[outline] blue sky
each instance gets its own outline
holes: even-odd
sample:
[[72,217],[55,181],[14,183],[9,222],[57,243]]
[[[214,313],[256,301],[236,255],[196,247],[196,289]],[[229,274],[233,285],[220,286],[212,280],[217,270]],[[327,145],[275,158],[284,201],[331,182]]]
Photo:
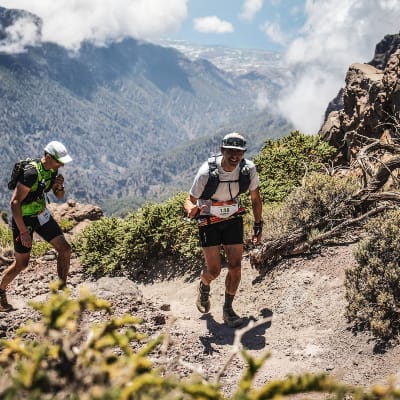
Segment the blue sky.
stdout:
[[25,45],[34,45],[42,40],[56,43],[74,51],[78,50],[84,39],[99,46],[128,37],[147,40],[158,40],[164,38],[177,39],[200,44],[209,44],[243,48],[256,48],[280,52],[289,72],[285,88],[278,98],[270,99],[270,107],[276,109],[304,133],[316,133],[321,125],[324,112],[329,102],[344,85],[345,75],[351,63],[370,61],[373,57],[376,44],[387,34],[400,33],[400,0],[0,0],[1,7],[26,9],[42,18],[43,26],[39,37],[36,27],[29,18],[16,21],[8,30],[8,37],[0,42],[0,51],[14,53],[24,51]]
[[187,16],[175,34],[165,35],[172,39],[177,39],[202,44],[216,44],[241,48],[259,48],[274,51],[283,51],[286,46],[286,38],[297,32],[305,22],[304,5],[304,0],[263,1],[259,0],[248,1],[236,0],[188,0],[187,5]]

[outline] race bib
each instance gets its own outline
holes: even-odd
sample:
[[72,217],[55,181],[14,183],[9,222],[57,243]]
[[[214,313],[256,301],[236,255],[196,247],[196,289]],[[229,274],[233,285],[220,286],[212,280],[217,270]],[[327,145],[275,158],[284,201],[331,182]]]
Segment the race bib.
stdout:
[[221,218],[226,218],[231,216],[237,212],[239,207],[237,203],[231,204],[229,203],[231,202],[219,202],[217,203],[212,203],[211,207],[210,208],[210,213],[214,216]]
[[46,208],[41,213],[37,215],[38,221],[40,225],[43,225],[49,221],[51,215],[50,211]]

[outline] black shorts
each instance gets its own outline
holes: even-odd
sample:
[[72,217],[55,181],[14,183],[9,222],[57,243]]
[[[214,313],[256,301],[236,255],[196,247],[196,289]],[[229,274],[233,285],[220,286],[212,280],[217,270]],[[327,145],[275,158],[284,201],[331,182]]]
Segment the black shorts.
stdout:
[[199,231],[200,247],[207,247],[220,245],[243,244],[243,220],[241,217],[237,217],[224,221],[208,225],[200,226]]
[[[48,223],[47,221],[44,225],[40,225],[37,216],[24,216],[23,219],[26,226],[32,238],[35,231],[38,234],[45,240],[49,242],[57,236],[64,235],[60,227],[51,215]],[[18,228],[15,223],[14,218],[12,218],[12,227],[14,247],[15,251],[19,253],[29,253],[32,249],[22,245],[19,237],[20,233]]]

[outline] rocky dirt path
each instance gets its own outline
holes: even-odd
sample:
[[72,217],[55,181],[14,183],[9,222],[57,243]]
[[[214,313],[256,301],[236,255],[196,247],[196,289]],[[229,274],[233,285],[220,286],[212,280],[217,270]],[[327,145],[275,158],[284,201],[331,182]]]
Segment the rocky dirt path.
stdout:
[[[257,376],[255,384],[261,386],[270,380],[304,372],[328,373],[348,383],[366,386],[385,381],[390,376],[394,376],[400,383],[400,345],[383,352],[377,349],[371,337],[364,333],[356,335],[351,332],[344,316],[346,302],[343,282],[346,269],[354,265],[353,246],[323,248],[321,254],[312,258],[299,257],[286,260],[273,271],[262,277],[244,259],[242,281],[234,306],[237,312],[246,317],[247,324],[257,320],[260,324],[242,336],[241,345],[257,358],[269,351],[271,356]],[[76,296],[81,285],[89,285],[91,290],[100,297],[110,300],[117,314],[129,313],[142,317],[144,322],[140,330],[147,333],[152,337],[169,330],[171,342],[167,353],[157,352],[152,356],[157,365],[167,365],[167,369],[184,377],[196,371],[214,381],[234,350],[235,330],[224,325],[222,321],[225,269],[212,286],[211,293],[212,306],[209,314],[200,315],[195,306],[196,282],[187,277],[145,285],[136,285],[132,282],[121,278],[109,278],[96,282],[85,281],[78,259],[74,258],[72,262],[69,287]],[[44,301],[48,296],[48,283],[56,278],[55,259],[50,255],[48,260],[32,261],[28,269],[18,276],[10,288],[10,301],[17,307],[13,313],[0,313],[0,337],[10,337],[18,326],[34,316],[26,301],[30,299]],[[226,394],[232,394],[242,374],[245,364],[240,355],[236,355],[225,369],[220,381]]]
[[[322,254],[310,259],[301,257],[288,260],[262,278],[249,265],[248,261],[244,261],[241,287],[234,304],[236,311],[247,318],[247,322],[272,317],[272,321],[263,323],[245,334],[241,339],[242,346],[257,358],[266,352],[272,353],[257,377],[256,385],[261,385],[269,380],[303,372],[328,373],[348,383],[367,386],[377,382],[386,381],[387,376],[395,376],[400,383],[400,347],[395,347],[383,352],[378,350],[368,334],[355,334],[351,332],[344,316],[345,306],[344,271],[355,263],[353,252],[354,246],[325,248]],[[159,305],[170,304],[170,314],[177,318],[173,330],[176,339],[175,344],[184,360],[210,377],[214,378],[231,353],[235,331],[225,326],[222,321],[225,269],[221,275],[211,286],[212,304],[210,314],[201,316],[194,305],[196,282],[188,282],[184,278],[140,287],[145,297]],[[222,381],[227,393],[231,392],[245,364],[238,355],[227,368]]]

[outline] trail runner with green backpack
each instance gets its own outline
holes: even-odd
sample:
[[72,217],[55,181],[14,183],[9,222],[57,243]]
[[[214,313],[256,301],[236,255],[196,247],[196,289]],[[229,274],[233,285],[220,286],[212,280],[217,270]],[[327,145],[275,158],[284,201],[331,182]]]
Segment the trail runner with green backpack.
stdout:
[[4,272],[0,284],[0,311],[10,311],[14,308],[7,302],[6,289],[19,273],[27,267],[29,262],[32,244],[33,233],[36,232],[54,247],[58,253],[57,262],[57,272],[62,286],[66,285],[67,277],[69,271],[71,251],[71,247],[66,240],[60,227],[51,215],[46,206],[47,192],[52,190],[57,199],[62,199],[65,193],[64,184],[64,177],[58,173],[59,168],[72,160],[64,145],[57,141],[51,141],[44,149],[44,154],[41,159],[34,160],[30,159],[17,163],[14,167],[9,187],[13,192],[10,204],[12,213],[12,228],[15,253],[15,260]]
[[237,133],[230,133],[223,138],[221,146],[221,154],[211,158],[201,166],[195,178],[184,205],[186,211],[189,218],[196,218],[199,225],[199,237],[205,260],[206,269],[202,271],[197,291],[196,306],[201,313],[208,313],[210,309],[210,283],[218,277],[221,271],[221,262],[220,249],[222,244],[228,261],[228,270],[225,282],[225,300],[223,308],[223,320],[229,326],[235,328],[240,326],[244,323],[244,319],[237,315],[233,309],[232,303],[240,283],[241,277],[241,264],[243,253],[243,218],[244,209],[240,206],[238,197],[240,193],[250,192],[254,221],[252,241],[255,245],[261,241],[262,229],[262,202],[259,191],[259,178],[254,163],[244,158],[244,154],[246,150],[246,141],[243,136]]

